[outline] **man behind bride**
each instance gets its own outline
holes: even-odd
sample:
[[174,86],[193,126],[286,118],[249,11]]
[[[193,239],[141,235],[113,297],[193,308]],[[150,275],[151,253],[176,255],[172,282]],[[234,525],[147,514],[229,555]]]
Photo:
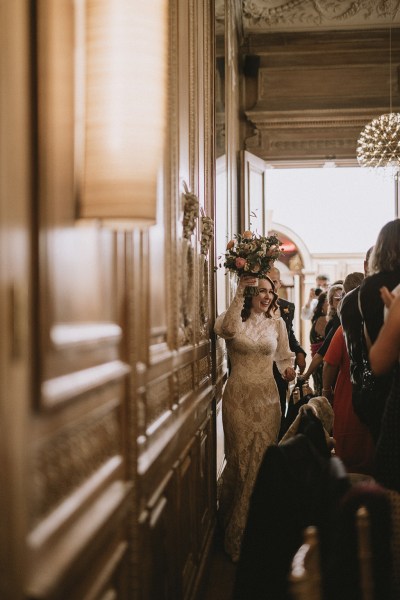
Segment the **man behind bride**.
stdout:
[[[285,323],[287,330],[290,350],[295,353],[295,367],[298,367],[300,375],[305,370],[306,364],[306,353],[296,338],[293,328],[293,322],[295,310],[295,305],[287,300],[279,297],[277,301],[278,308],[277,315],[282,317]],[[288,382],[283,379],[275,363],[274,364],[273,370],[276,383],[279,391],[282,415],[282,428],[279,438],[284,434],[286,430],[284,426],[284,419],[286,412],[286,403],[288,386]],[[280,271],[277,267],[272,267],[268,274],[274,285],[276,294],[282,286]]]

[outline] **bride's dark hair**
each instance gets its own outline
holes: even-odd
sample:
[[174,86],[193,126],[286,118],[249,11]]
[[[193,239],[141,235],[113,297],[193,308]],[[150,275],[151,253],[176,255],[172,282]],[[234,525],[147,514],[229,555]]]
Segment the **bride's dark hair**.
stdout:
[[[273,282],[267,275],[262,279],[268,280],[272,287],[273,299],[266,312],[265,313],[265,318],[272,318],[273,315],[270,313],[275,313],[278,307],[277,303],[278,295],[275,291],[275,287]],[[245,296],[243,308],[241,312],[241,318],[244,323],[249,317],[251,313],[252,305],[252,300],[253,296]]]

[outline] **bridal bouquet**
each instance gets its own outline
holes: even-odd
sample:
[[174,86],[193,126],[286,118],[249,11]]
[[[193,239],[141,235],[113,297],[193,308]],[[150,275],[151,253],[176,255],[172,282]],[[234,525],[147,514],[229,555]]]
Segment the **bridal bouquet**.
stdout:
[[[224,261],[223,265],[227,271],[236,273],[239,277],[245,275],[250,275],[259,278],[264,278],[282,252],[281,247],[281,243],[275,234],[271,235],[267,237],[256,234],[250,231],[244,231],[243,234],[237,234],[227,245],[226,252],[223,256]],[[258,288],[248,287],[245,292],[249,295],[258,295]]]

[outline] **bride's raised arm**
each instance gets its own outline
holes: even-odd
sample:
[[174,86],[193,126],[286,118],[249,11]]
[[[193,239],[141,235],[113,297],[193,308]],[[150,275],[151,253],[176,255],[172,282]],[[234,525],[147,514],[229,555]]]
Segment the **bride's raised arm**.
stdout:
[[240,278],[236,292],[236,293],[228,309],[217,318],[214,326],[214,330],[216,334],[225,339],[229,339],[234,337],[242,322],[241,313],[244,303],[244,291],[247,286],[255,286],[259,283],[256,278],[249,276],[245,276]]

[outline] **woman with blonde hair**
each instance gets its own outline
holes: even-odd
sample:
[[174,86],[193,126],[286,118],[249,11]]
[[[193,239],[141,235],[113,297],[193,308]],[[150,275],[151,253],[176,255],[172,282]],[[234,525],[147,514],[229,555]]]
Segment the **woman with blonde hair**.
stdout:
[[344,289],[342,283],[332,284],[328,291],[328,322],[325,334],[325,338],[333,326],[336,330],[339,325],[340,321],[338,313],[338,307],[342,298],[344,294]]

